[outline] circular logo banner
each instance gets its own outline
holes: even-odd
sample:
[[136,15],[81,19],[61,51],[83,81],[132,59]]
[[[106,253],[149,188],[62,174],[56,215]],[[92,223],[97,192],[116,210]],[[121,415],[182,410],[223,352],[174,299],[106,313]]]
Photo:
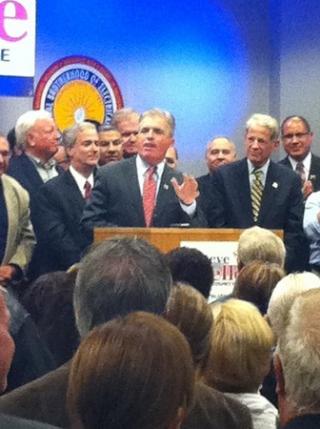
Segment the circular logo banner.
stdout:
[[35,109],[44,109],[52,113],[55,122],[60,131],[86,119],[93,120],[103,124],[109,124],[115,110],[123,107],[123,101],[119,86],[110,71],[97,61],[87,57],[81,56],[66,57],[53,63],[45,72],[40,79],[35,92],[33,107]]

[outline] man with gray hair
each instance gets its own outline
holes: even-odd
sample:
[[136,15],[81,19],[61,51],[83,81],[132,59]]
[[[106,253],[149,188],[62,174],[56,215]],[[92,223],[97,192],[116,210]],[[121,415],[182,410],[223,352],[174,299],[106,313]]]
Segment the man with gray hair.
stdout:
[[174,142],[175,119],[169,112],[158,109],[153,109],[143,113],[140,118],[138,138],[137,142],[138,152],[137,156],[102,167],[98,170],[96,185],[93,190],[92,198],[85,208],[82,223],[84,229],[90,236],[94,227],[116,226],[123,227],[168,227],[178,224],[186,224],[194,226],[206,226],[205,220],[197,206],[196,199],[199,195],[197,181],[191,176],[183,175],[165,164],[165,155],[167,150]]
[[[32,224],[37,235],[38,205],[38,194],[40,186],[50,179],[57,176],[61,170],[57,168],[55,160],[52,158],[58,149],[59,133],[54,121],[50,113],[44,110],[30,110],[21,115],[16,122],[15,131],[17,144],[23,151],[21,155],[12,157],[9,164],[8,174],[14,178],[28,191],[30,198],[30,213]],[[38,243],[35,248],[28,272],[28,277],[32,279],[38,276],[40,272],[38,270],[45,262],[43,257],[44,249]]]
[[303,293],[296,297],[288,313],[286,326],[279,336],[274,363],[277,382],[277,388],[281,428],[286,429],[318,429],[320,425],[320,348],[319,321],[320,289],[316,288]]
[[81,253],[85,245],[80,229],[80,221],[85,203],[91,195],[91,190],[94,185],[94,174],[99,158],[98,134],[94,125],[88,122],[82,122],[74,125],[63,132],[62,141],[71,163],[68,170],[44,184],[40,189],[38,199],[39,210],[37,222],[37,239],[47,251],[47,266],[42,268],[41,273],[52,271],[65,270],[75,263],[79,261]]
[[269,229],[279,229],[284,231],[284,241],[287,251],[285,268],[289,272],[304,269],[308,258],[303,258],[299,251],[306,242],[302,227],[303,211],[303,201],[299,177],[292,171],[270,160],[271,153],[278,147],[278,125],[276,120],[269,115],[255,114],[247,120],[245,135],[245,144],[246,158],[221,167],[213,174],[212,187],[212,202],[208,210],[208,223],[212,227],[246,228],[256,225]]
[[[164,256],[153,246],[144,240],[133,238],[114,238],[104,241],[93,247],[81,261],[74,292],[74,305],[77,327],[83,338],[91,329],[120,315],[125,315],[134,311],[146,311],[158,314],[163,314],[172,285],[172,280],[169,268],[165,261]],[[52,424],[61,427],[69,427],[65,405],[69,368],[69,363],[39,379],[27,384],[0,398],[0,412]]]

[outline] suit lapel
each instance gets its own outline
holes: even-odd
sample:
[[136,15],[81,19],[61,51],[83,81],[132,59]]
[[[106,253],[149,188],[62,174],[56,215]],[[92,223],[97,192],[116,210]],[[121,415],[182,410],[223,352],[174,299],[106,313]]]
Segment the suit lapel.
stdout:
[[156,205],[155,210],[160,217],[161,210],[162,211],[166,206],[170,199],[171,201],[170,195],[172,195],[172,192],[173,188],[171,183],[171,179],[176,176],[173,169],[165,164],[157,196]]
[[80,210],[82,210],[84,206],[85,202],[85,201],[81,192],[77,184],[69,170],[65,171],[67,172],[64,172],[61,178],[63,181],[67,189],[69,188],[69,192],[67,194],[70,199],[73,203],[73,204],[77,205]]
[[277,174],[275,170],[273,161],[270,161],[263,193],[260,210],[258,219],[258,223],[263,223],[267,216],[270,207],[274,204],[276,196],[279,191],[279,179]]
[[2,176],[4,198],[7,211],[8,227],[6,247],[4,255],[4,260],[7,260],[7,255],[12,253],[12,245],[16,244],[15,238],[17,234],[17,230],[19,229],[18,221],[19,211],[18,202],[13,189],[10,183],[6,181],[5,175]]
[[145,225],[142,197],[140,192],[140,188],[138,179],[136,163],[136,157],[131,157],[127,163],[123,163],[123,171],[122,176],[125,181],[125,188],[128,195],[129,201],[138,218],[141,225]]
[[253,223],[253,219],[251,199],[251,191],[249,179],[249,172],[248,168],[247,159],[245,158],[239,162],[239,166],[234,177],[234,184],[233,182],[234,189],[238,189],[238,196],[239,202],[237,207],[241,207],[241,211],[243,212],[243,218],[248,219]]

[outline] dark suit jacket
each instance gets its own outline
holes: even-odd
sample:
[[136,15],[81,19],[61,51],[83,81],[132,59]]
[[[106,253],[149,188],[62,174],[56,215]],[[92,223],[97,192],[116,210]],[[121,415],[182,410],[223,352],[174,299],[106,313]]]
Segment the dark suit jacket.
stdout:
[[[256,225],[269,229],[282,229],[284,233],[284,240],[287,252],[286,267],[288,271],[292,271],[304,269],[307,263],[307,255],[301,255],[301,247],[305,249],[306,241],[302,228],[303,214],[304,210],[300,179],[296,173],[285,167],[271,161],[269,166],[262,198],[259,215]],[[214,175],[212,183],[214,200],[211,206],[208,221],[211,227],[247,228],[255,225],[252,214],[251,197],[247,160],[243,159],[231,164],[220,167]]]
[[[320,157],[317,156],[313,154],[311,154],[311,161],[310,170],[308,178],[308,180],[311,180],[313,184],[314,191],[319,191],[320,189]],[[278,162],[280,163],[279,164],[283,165],[292,169],[292,166],[289,160],[288,156]]]
[[212,176],[209,172],[208,174],[201,176],[196,179],[198,183],[199,192],[200,192],[199,200],[200,206],[206,217],[207,219],[208,215],[208,211],[210,207],[213,196],[212,193]]
[[58,428],[55,426],[51,426],[37,422],[18,418],[17,417],[9,416],[2,414],[0,414],[0,425],[1,429],[51,429]]
[[41,186],[38,197],[38,241],[46,248],[48,260],[47,271],[65,270],[72,265],[79,261],[82,249],[85,245],[83,237],[80,228],[80,221],[85,203],[84,199],[73,177],[68,170],[62,174],[50,180]]
[[66,395],[69,371],[69,364],[66,364],[36,380],[25,385],[7,394],[0,397],[0,412],[7,414],[12,415],[30,420],[35,420],[65,428],[69,427],[69,424],[66,409]]
[[[0,397],[0,411],[8,414],[30,419],[35,419],[39,421],[67,428],[69,427],[69,421],[66,409],[66,395],[69,372],[69,363],[43,377],[16,390],[6,395]],[[190,411],[187,419],[182,427],[185,429],[211,428],[228,429],[251,429],[252,426],[250,414],[246,407],[235,401],[231,400],[215,390],[198,382],[195,387],[195,401],[193,407]]]
[[[98,171],[95,188],[94,186],[91,200],[84,210],[82,221],[83,227],[90,233],[94,227],[101,226],[138,227],[145,227],[142,199],[140,192],[136,168],[136,158],[135,157],[102,167]],[[189,223],[194,227],[205,227],[206,223],[205,219],[198,207],[196,213],[192,219],[182,210],[170,181],[174,176],[178,181],[182,181],[182,174],[165,165],[157,197],[156,205],[153,216],[152,227],[168,227],[173,224],[182,223]]]
[[[30,198],[30,215],[36,236],[38,236],[38,196],[40,187],[44,184],[34,165],[27,155],[23,153],[22,155],[11,158],[7,174],[13,177],[28,191]],[[47,271],[45,269],[47,262],[45,246],[43,248],[40,244],[36,244],[31,262],[29,266],[28,277],[32,279]],[[61,169],[57,168],[57,170],[60,174]]]

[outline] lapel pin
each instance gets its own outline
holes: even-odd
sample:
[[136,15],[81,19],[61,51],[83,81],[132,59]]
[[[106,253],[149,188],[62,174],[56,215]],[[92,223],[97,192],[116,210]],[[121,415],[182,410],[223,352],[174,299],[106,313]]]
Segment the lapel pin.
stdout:
[[272,187],[276,189],[278,188],[278,183],[277,182],[273,182]]
[[168,184],[164,184],[163,187],[165,190],[168,190],[169,188]]

